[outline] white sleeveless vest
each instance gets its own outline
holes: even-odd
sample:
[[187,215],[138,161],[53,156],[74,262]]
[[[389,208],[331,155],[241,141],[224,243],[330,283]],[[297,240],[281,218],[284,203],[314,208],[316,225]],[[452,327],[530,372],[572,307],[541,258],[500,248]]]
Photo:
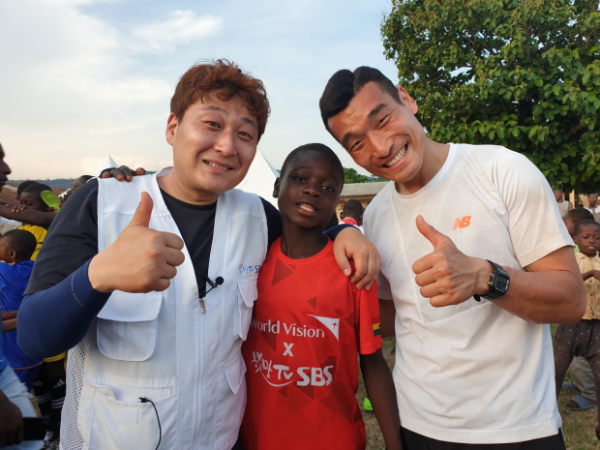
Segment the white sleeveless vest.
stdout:
[[[83,342],[85,353],[76,427],[86,450],[155,449],[159,438],[159,428],[155,411],[151,402],[141,403],[140,397],[152,400],[156,406],[162,428],[161,449],[207,449],[230,450],[236,442],[246,402],[245,366],[240,350],[249,328],[253,304],[257,297],[256,280],[267,251],[267,227],[264,209],[259,197],[235,189],[220,196],[217,205],[208,277],[213,280],[220,276],[225,282],[205,295],[203,310],[199,297],[194,269],[187,248],[183,250],[185,259],[167,291],[136,294],[114,291]],[[142,190],[148,192],[155,202],[150,223],[151,228],[181,235],[163,200],[155,177],[169,173],[166,168],[158,175],[136,178],[130,183],[120,183],[113,180],[99,180],[98,203],[98,250],[102,251],[114,242],[136,211]]]

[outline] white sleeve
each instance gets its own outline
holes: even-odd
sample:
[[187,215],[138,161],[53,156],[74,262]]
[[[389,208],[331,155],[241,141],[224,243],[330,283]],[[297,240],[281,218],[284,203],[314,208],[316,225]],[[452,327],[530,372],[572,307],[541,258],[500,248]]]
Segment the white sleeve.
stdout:
[[393,300],[391,289],[389,282],[385,277],[381,271],[380,271],[377,277],[377,281],[378,297],[379,299],[388,300]]
[[22,226],[22,223],[18,221],[10,220],[3,217],[0,217],[0,234],[4,234],[9,231],[16,229],[17,229]]
[[509,150],[501,153],[494,166],[493,178],[508,211],[508,228],[515,254],[522,268],[565,246],[575,246],[562,220],[552,190],[544,176],[528,158],[518,153]]

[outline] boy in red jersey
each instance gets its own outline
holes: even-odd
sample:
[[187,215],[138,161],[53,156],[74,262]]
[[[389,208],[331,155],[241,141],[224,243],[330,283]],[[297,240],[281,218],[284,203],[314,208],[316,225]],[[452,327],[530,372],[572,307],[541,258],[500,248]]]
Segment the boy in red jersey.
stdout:
[[364,424],[355,398],[358,382],[358,367],[356,353],[360,352],[360,364],[368,394],[379,422],[388,450],[401,449],[400,431],[395,392],[389,370],[381,352],[379,308],[376,290],[358,290],[336,268],[332,242],[321,232],[337,206],[344,178],[342,165],[333,151],[323,144],[307,144],[296,149],[287,157],[274,190],[283,219],[283,236],[273,243],[259,274],[258,296],[248,337],[242,348],[247,368],[248,401],[241,431],[244,450],[296,449],[301,450],[337,449],[352,450],[366,449],[366,438]]

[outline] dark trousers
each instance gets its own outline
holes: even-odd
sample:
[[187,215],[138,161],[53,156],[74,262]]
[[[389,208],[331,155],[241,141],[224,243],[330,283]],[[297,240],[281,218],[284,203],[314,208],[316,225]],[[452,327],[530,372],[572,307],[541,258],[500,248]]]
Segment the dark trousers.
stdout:
[[402,429],[402,441],[404,450],[565,450],[565,447],[561,430],[557,435],[525,442],[500,444],[466,444],[445,442],[425,437],[406,429]]
[[232,450],[243,450],[242,441],[240,436],[237,441],[235,445],[233,446]]

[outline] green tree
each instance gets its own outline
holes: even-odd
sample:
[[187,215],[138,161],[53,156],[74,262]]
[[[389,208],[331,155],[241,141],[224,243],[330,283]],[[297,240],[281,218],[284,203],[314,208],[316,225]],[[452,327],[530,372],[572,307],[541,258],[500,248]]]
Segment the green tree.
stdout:
[[380,177],[371,176],[367,176],[359,174],[355,169],[349,168],[344,168],[344,174],[345,178],[344,182],[345,184],[374,182],[389,181],[385,179]]
[[351,168],[344,168],[344,175],[345,179],[344,182],[345,184],[358,183],[364,183],[369,181],[368,177],[364,175],[358,174],[356,170]]
[[395,60],[400,82],[419,105],[418,118],[427,130],[431,138],[439,142],[490,143],[502,145],[526,155],[539,167],[552,185],[590,193],[600,188],[600,134],[597,121],[600,108],[600,17],[598,1],[567,0],[393,0],[393,9],[384,19],[381,28],[386,58]]

